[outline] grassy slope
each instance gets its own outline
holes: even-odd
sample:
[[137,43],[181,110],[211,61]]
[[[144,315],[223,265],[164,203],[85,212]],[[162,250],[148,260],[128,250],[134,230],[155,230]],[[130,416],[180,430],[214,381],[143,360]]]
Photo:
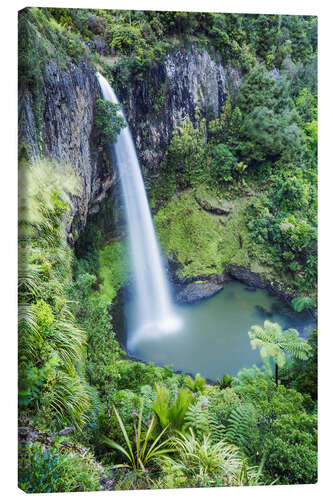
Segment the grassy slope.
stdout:
[[[268,256],[264,246],[255,244],[250,238],[246,224],[244,214],[245,209],[251,198],[245,194],[228,200],[221,197],[217,197],[213,192],[201,187],[197,192],[193,189],[187,190],[176,195],[158,211],[154,218],[155,224],[162,250],[170,256],[171,252],[182,265],[182,272],[186,277],[205,274],[222,273],[231,264],[246,266],[255,272],[259,272],[269,279],[288,280],[288,276],[283,276],[274,267]],[[201,208],[194,196],[208,201],[211,206],[232,210],[228,215],[215,215]]]
[[[202,186],[198,189],[189,189],[173,196],[168,203],[161,207],[154,217],[154,222],[161,248],[168,256],[172,254],[182,267],[182,274],[186,277],[215,274],[220,274],[233,264],[246,267],[270,280],[277,280],[290,286],[291,276],[281,271],[272,260],[265,245],[256,243],[251,239],[246,225],[244,213],[247,205],[252,198],[245,192],[239,196],[229,197],[216,196],[214,192]],[[111,301],[116,295],[118,291],[129,279],[127,243],[124,239],[119,241],[113,241],[104,246],[99,252],[99,260],[100,266],[99,275],[102,280],[99,292]],[[230,211],[229,215],[216,215],[205,210],[197,202],[196,198],[204,200],[212,206]]]

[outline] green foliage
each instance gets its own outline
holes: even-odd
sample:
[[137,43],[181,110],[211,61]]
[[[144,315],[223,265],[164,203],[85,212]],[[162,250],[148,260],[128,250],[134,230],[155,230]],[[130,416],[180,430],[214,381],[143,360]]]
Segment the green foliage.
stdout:
[[86,419],[89,402],[84,380],[76,368],[77,364],[83,357],[83,350],[86,340],[85,333],[75,325],[69,302],[64,294],[65,286],[71,278],[70,269],[71,255],[66,245],[64,231],[62,225],[62,218],[67,211],[70,195],[77,192],[77,183],[69,166],[64,167],[46,160],[38,160],[32,165],[20,164],[19,206],[19,372],[19,404],[28,411],[36,413],[51,424],[66,422],[81,426]]
[[114,104],[108,101],[105,101],[101,99],[97,99],[96,103],[95,120],[95,124],[98,135],[99,133],[100,144],[104,145],[108,143],[112,144],[116,142],[117,136],[120,132],[122,128],[126,127],[126,124],[123,118],[119,113],[120,107],[118,104]]
[[316,403],[318,397],[317,394],[317,387],[318,365],[317,353],[318,349],[317,344],[317,332],[315,329],[308,341],[311,347],[310,355],[308,360],[305,364],[302,362],[297,360],[293,360],[293,364],[290,369],[290,376],[291,380],[287,380],[287,384],[303,394],[309,394],[312,399],[311,410]]
[[237,160],[230,151],[227,146],[223,144],[219,144],[213,149],[212,156],[213,156],[212,167],[210,173],[213,180],[217,184],[228,181],[232,181],[234,176],[237,165]]
[[186,414],[189,407],[193,402],[194,398],[191,392],[186,388],[180,388],[177,392],[176,400],[171,401],[170,392],[166,386],[157,384],[156,387],[156,399],[152,405],[152,409],[157,416],[160,424],[164,430],[167,426],[171,430],[177,430],[181,431],[184,427]]
[[185,383],[188,388],[194,393],[198,393],[205,394],[206,390],[206,380],[197,373],[194,379],[190,376],[186,377],[185,379]]
[[296,123],[296,112],[289,96],[288,83],[283,79],[275,79],[262,65],[257,65],[250,72],[241,84],[237,98],[237,104],[241,114],[244,118],[238,132],[235,148],[246,162],[254,164],[270,158],[277,159],[282,157],[284,161],[291,160],[300,163],[302,152],[304,148],[301,131]]
[[[280,484],[309,483],[313,482],[316,475],[316,416],[305,413],[306,398],[293,389],[288,389],[281,384],[273,391],[273,381],[268,373],[261,372],[257,367],[250,369],[242,370],[238,375],[238,379],[234,389],[243,402],[252,405],[255,409],[256,418],[254,432],[248,427],[248,448],[243,450],[256,462],[264,460],[263,472],[265,477],[270,480],[274,479]],[[304,460],[304,468],[302,468],[302,460]]]
[[119,289],[128,281],[130,272],[129,265],[128,246],[126,240],[122,240],[116,241],[104,246],[104,248],[100,249],[98,253],[98,262],[99,264],[98,273],[102,281],[100,287],[101,294],[110,301],[114,299]]
[[138,387],[149,385],[155,388],[155,384],[163,382],[171,391],[173,387],[177,387],[182,384],[184,377],[183,375],[175,374],[172,369],[166,366],[162,368],[154,365],[153,363],[146,364],[141,362],[137,362],[126,360],[122,360],[118,366],[119,379],[118,386],[121,389],[130,389],[137,392]]
[[[247,263],[245,249],[240,249],[240,233],[245,246],[247,237],[244,218],[242,216],[242,200],[238,201],[231,217],[227,220],[225,225],[221,224],[222,219],[202,209],[196,200],[194,191],[186,191],[174,197],[167,205],[160,208],[154,219],[160,242],[163,249],[167,254],[173,254],[174,258],[182,265],[182,273],[186,276],[197,276],[215,273],[220,274],[233,260],[242,263]],[[216,196],[212,197],[216,203]]]
[[[162,467],[162,474],[160,482],[161,486],[170,488],[179,487],[239,486],[241,485],[260,484],[257,470],[247,466],[240,456],[238,448],[223,441],[213,444],[207,434],[204,434],[202,438],[197,438],[191,429],[188,435],[179,434],[173,438],[173,443],[177,452],[173,457],[167,456],[160,460]],[[244,467],[246,470],[246,477],[244,474]]]
[[223,374],[223,376],[220,380],[220,378],[215,379],[218,385],[221,390],[228,388],[230,388],[234,379],[234,377],[227,374]]
[[205,119],[199,120],[199,114],[197,110],[196,118],[199,122],[196,128],[188,116],[186,118],[179,127],[174,130],[170,144],[164,162],[166,162],[166,169],[172,172],[175,177],[176,183],[183,189],[192,186],[198,185],[205,178],[206,172],[206,159],[205,136],[206,134]]
[[207,398],[201,395],[196,402],[191,405],[188,409],[185,418],[185,430],[191,428],[194,432],[196,436],[202,436],[204,434],[209,432],[209,424],[207,408]]
[[[127,450],[114,441],[108,438],[104,438],[105,443],[118,450],[127,458],[128,462],[127,464],[120,464],[113,467],[125,467],[130,468],[135,472],[140,469],[144,472],[146,467],[152,463],[156,458],[168,453],[170,450],[167,445],[171,439],[164,439],[161,443],[160,440],[168,428],[164,428],[157,437],[153,440],[152,434],[155,421],[153,416],[145,435],[142,435],[142,417],[143,403],[141,399],[140,406],[140,411],[137,424],[135,427],[135,442],[134,447],[131,443],[122,420],[115,407],[114,409],[118,422],[126,442]],[[154,441],[148,445],[149,441]]]
[[18,486],[27,493],[75,492],[76,491],[95,491],[99,489],[100,481],[100,472],[91,455],[86,453],[83,457],[76,453],[72,453],[68,455],[62,453],[56,444],[47,450],[40,442],[30,443],[25,449],[19,450],[20,462]]
[[310,309],[314,306],[313,301],[311,298],[307,297],[299,297],[292,299],[292,305],[295,311],[297,312],[301,312],[305,309]]
[[275,480],[279,480],[280,484],[300,484],[315,483],[317,479],[317,419],[316,415],[308,415],[304,412],[296,415],[283,415],[275,421],[272,428],[273,436],[267,445],[267,455],[265,466],[267,476]]
[[249,447],[249,438],[253,438],[253,436],[256,432],[257,415],[254,406],[250,403],[243,403],[232,410],[228,418],[227,424],[225,428],[224,436],[226,441],[237,445],[249,455],[251,454],[251,444]]
[[68,295],[75,299],[76,303],[73,308],[79,323],[87,333],[88,337],[86,357],[86,371],[89,383],[97,387],[103,397],[108,391],[109,387],[114,385],[119,378],[117,367],[120,357],[120,350],[118,342],[115,339],[115,334],[112,324],[112,317],[110,313],[110,304],[106,298],[94,295],[91,287],[95,282],[96,278],[92,275],[85,273],[77,276],[75,281],[70,284],[67,291]]

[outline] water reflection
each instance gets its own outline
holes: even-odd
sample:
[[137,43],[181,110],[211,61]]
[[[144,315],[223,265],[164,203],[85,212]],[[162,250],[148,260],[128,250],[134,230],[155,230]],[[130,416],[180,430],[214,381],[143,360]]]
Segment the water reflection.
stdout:
[[[280,323],[283,329],[294,328],[298,330],[301,336],[308,337],[315,325],[309,312],[296,313],[285,303],[263,290],[252,291],[246,290],[246,285],[235,282],[226,285],[223,291],[209,299],[195,304],[177,307],[177,314],[183,322],[183,328],[174,335],[157,338],[143,339],[135,347],[131,354],[147,362],[152,361],[159,365],[173,364],[176,369],[192,373],[199,373],[206,378],[215,379],[225,373],[235,375],[241,368],[250,366],[254,363],[262,364],[258,350],[252,350],[249,342],[248,331],[252,325],[257,324],[262,326],[266,319]],[[129,302],[126,306],[127,326],[129,330],[135,326],[132,314],[134,304]]]

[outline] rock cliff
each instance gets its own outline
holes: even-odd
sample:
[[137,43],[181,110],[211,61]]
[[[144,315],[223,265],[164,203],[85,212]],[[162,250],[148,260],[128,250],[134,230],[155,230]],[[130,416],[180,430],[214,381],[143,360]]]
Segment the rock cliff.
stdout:
[[65,70],[59,68],[52,59],[45,69],[45,74],[41,99],[42,116],[40,121],[41,125],[38,130],[38,119],[36,115],[36,104],[31,94],[28,90],[21,92],[19,96],[19,123],[18,127],[19,143],[25,145],[25,149],[29,158],[33,159],[39,154],[60,162],[65,165],[70,164],[74,169],[80,185],[80,194],[73,199],[73,210],[70,217],[66,222],[66,229],[71,238],[75,238],[85,225],[89,211],[94,211],[110,189],[114,181],[114,174],[107,172],[102,156],[96,148],[96,132],[94,128],[94,112],[96,99],[99,94],[99,89],[95,74],[95,70],[82,61],[79,65],[72,64]]
[[115,72],[115,81],[128,119],[143,168],[146,182],[149,188],[150,181],[158,171],[159,166],[171,139],[172,131],[188,116],[195,122],[195,108],[198,107],[202,116],[211,119],[218,116],[221,111],[226,98],[227,86],[232,96],[236,93],[241,81],[241,73],[234,68],[215,61],[207,51],[199,49],[194,45],[188,48],[180,48],[170,53],[164,61],[153,65],[145,79],[134,79],[124,82],[120,81],[119,75]]
[[[36,103],[28,90],[19,93],[19,142],[24,145],[30,159],[42,154],[64,164],[68,163],[73,166],[81,186],[80,194],[74,198],[74,209],[66,224],[66,229],[70,239],[75,240],[86,224],[87,215],[98,211],[101,203],[115,184],[116,176],[112,169],[107,169],[103,156],[96,147],[98,141],[94,127],[94,112],[96,100],[100,93],[95,73],[95,69],[84,62],[76,65],[72,63],[67,69],[60,69],[52,59],[45,68],[43,84],[41,120],[36,119]],[[150,69],[144,79],[131,78],[125,82],[119,81],[119,76],[115,71],[115,82],[129,122],[144,172],[145,182],[148,188],[158,174],[158,168],[171,140],[172,131],[188,115],[194,122],[196,106],[200,109],[201,115],[210,119],[219,115],[225,101],[227,85],[232,95],[236,92],[241,80],[241,74],[231,67],[215,62],[207,52],[192,46],[188,48],[180,48],[170,53],[164,62],[155,63]]]

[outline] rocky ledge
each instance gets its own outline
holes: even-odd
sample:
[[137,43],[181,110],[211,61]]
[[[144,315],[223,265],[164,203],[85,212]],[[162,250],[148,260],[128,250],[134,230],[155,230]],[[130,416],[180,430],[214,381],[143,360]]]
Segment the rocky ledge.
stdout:
[[227,271],[220,274],[214,274],[202,276],[184,277],[179,269],[173,262],[171,266],[169,261],[170,276],[174,287],[176,302],[182,304],[189,304],[204,299],[210,298],[224,288],[224,284],[232,280],[236,280],[247,285],[249,292],[258,288],[267,290],[270,293],[276,295],[283,300],[289,303],[296,297],[295,292],[283,283],[276,280],[272,281],[260,273],[253,271],[249,268],[232,264],[228,267]]
[[286,287],[286,285],[276,280],[271,281],[267,278],[263,276],[259,273],[251,271],[251,269],[242,266],[234,265],[229,265],[227,270],[230,277],[247,285],[251,288],[257,288],[266,289],[268,292],[273,294],[290,303],[292,299],[296,297],[296,294],[291,289]]
[[183,288],[176,294],[176,303],[188,304],[196,302],[203,299],[209,298],[216,294],[224,288],[223,284],[219,284],[212,282],[193,282],[181,287]]

